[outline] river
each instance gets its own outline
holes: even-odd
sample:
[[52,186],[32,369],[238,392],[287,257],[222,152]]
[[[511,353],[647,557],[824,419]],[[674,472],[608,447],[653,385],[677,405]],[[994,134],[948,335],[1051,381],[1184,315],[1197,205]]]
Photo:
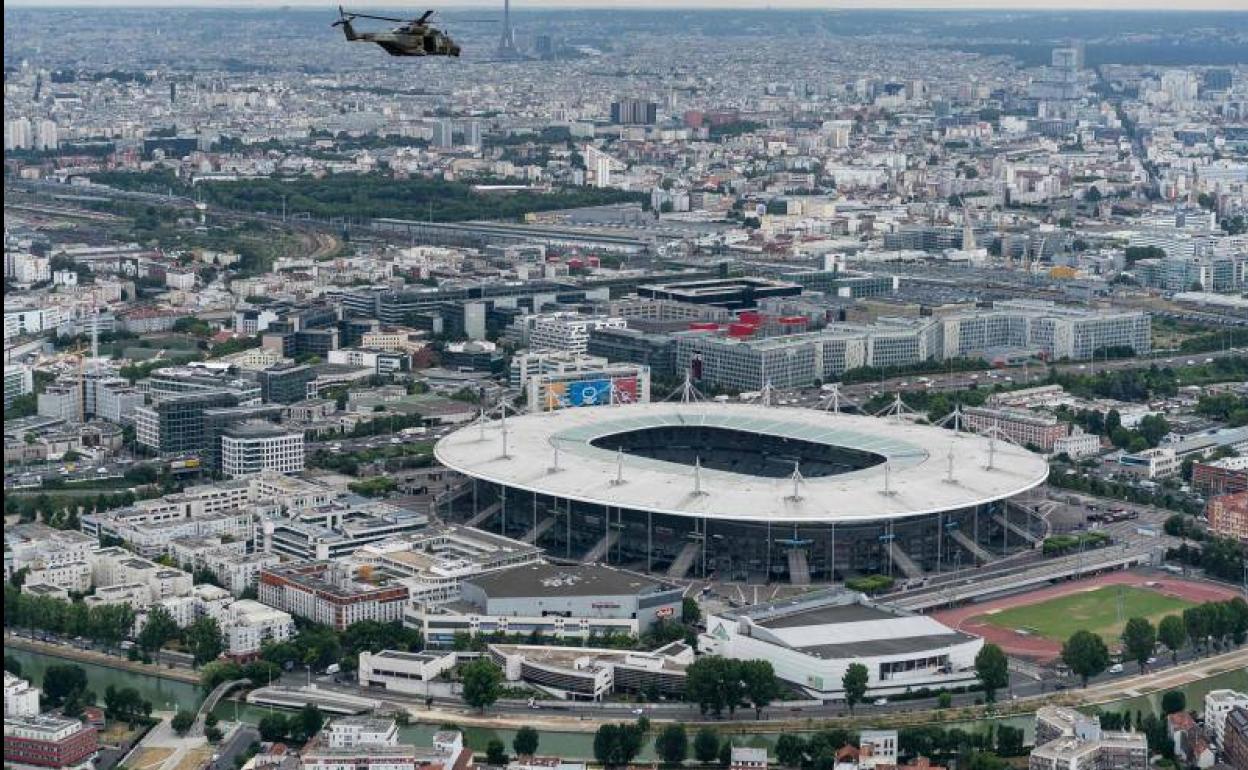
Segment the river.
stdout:
[[[136,688],[157,710],[194,709],[203,701],[203,693],[198,686],[143,674],[137,674],[88,663],[75,663],[86,671],[89,685],[100,699],[107,686]],[[560,756],[566,759],[592,759],[593,733],[545,731],[541,735],[539,753]],[[1198,708],[1208,690],[1223,688],[1248,690],[1248,670],[1226,672],[1184,687],[1190,705]],[[21,663],[24,677],[40,683],[48,664],[73,662],[30,651],[12,649],[5,652]],[[514,730],[468,727],[463,729],[468,746],[483,752],[490,739],[499,738],[510,748]],[[1033,738],[1033,719],[1025,715],[991,720],[944,724],[946,728],[958,727],[968,731],[984,730],[992,722],[1023,728],[1028,742]],[[223,720],[239,719],[256,724],[267,709],[226,700],[217,707],[216,713]],[[412,724],[399,729],[405,740],[418,746],[428,746],[439,724]],[[772,749],[779,734],[774,732],[746,733],[733,734],[734,744]],[[1117,702],[1106,707],[1111,710],[1157,708],[1161,691]],[[642,753],[641,760],[656,758],[652,741]]]

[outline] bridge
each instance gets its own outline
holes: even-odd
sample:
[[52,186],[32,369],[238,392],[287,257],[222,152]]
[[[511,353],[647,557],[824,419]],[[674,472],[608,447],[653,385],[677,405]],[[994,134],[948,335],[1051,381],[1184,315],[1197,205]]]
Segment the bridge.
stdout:
[[239,679],[224,682],[215,687],[200,706],[189,734],[194,735],[202,735],[206,716],[214,710],[222,698],[233,689],[249,686],[253,683],[248,679]]

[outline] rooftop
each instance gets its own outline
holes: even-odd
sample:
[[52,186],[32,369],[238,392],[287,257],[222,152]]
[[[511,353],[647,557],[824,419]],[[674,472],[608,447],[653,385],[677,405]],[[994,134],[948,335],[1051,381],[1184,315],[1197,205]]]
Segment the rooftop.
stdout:
[[[1049,468],[1042,457],[1024,449],[976,435],[906,422],[794,408],[770,408],[759,405],[706,403],[650,403],[536,413],[506,419],[506,457],[501,421],[467,427],[445,436],[434,448],[439,462],[468,476],[548,496],[598,505],[713,519],[788,522],[866,521],[907,517],[980,505],[1019,494],[1044,482]],[[611,444],[611,435],[684,425],[774,436],[873,454],[884,459],[871,467],[796,482],[790,477],[763,476],[703,467],[699,473],[687,464],[636,455],[619,456]],[[957,457],[949,483],[950,459]],[[558,446],[558,470],[555,466],[554,446]]]
[[466,583],[478,586],[491,598],[506,598],[540,596],[585,596],[634,595],[653,592],[674,587],[641,575],[603,566],[559,566],[544,564],[533,564],[466,579]]

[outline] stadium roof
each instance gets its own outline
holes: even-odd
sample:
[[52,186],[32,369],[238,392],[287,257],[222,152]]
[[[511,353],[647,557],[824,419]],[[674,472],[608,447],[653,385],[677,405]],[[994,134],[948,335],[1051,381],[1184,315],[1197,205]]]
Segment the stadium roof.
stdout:
[[[1043,457],[1000,440],[991,443],[985,437],[891,419],[857,416],[804,409],[699,402],[695,403],[655,403],[573,408],[506,418],[505,436],[502,420],[468,426],[443,438],[434,449],[439,462],[470,477],[544,495],[611,507],[719,520],[799,522],[857,522],[901,518],[963,508],[1011,497],[1043,483],[1049,470]],[[604,437],[629,431],[682,425],[705,426],[786,437],[874,453],[888,460],[873,467],[800,481],[717,470],[616,452],[601,447]]]

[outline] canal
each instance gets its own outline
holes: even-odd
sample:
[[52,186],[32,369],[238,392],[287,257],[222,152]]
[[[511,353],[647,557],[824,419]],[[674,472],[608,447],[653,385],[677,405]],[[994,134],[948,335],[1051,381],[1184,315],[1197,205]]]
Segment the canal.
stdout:
[[[107,686],[136,688],[157,710],[196,709],[203,700],[203,693],[198,686],[143,674],[137,674],[92,664],[69,661],[34,652],[13,649],[5,652],[21,663],[24,677],[41,684],[47,666],[58,663],[74,663],[86,672],[90,688],[101,698]],[[538,752],[570,759],[592,759],[593,733],[543,731]],[[1189,704],[1196,706],[1210,690],[1224,688],[1248,690],[1248,670],[1234,670],[1183,687]],[[469,747],[483,752],[490,739],[500,739],[509,749],[514,730],[467,727],[462,729]],[[1028,742],[1032,739],[1034,720],[1028,716],[1015,716],[1002,719],[943,724],[947,729],[956,727],[970,732],[984,730],[991,722],[1023,728]],[[239,719],[255,724],[269,709],[226,700],[217,707],[216,713],[223,720]],[[440,724],[412,724],[399,729],[405,741],[427,747]],[[780,733],[746,733],[732,735],[735,744],[772,749]],[[1116,702],[1104,707],[1108,710],[1157,708],[1162,692]],[[642,753],[641,760],[656,758],[652,741]]]

